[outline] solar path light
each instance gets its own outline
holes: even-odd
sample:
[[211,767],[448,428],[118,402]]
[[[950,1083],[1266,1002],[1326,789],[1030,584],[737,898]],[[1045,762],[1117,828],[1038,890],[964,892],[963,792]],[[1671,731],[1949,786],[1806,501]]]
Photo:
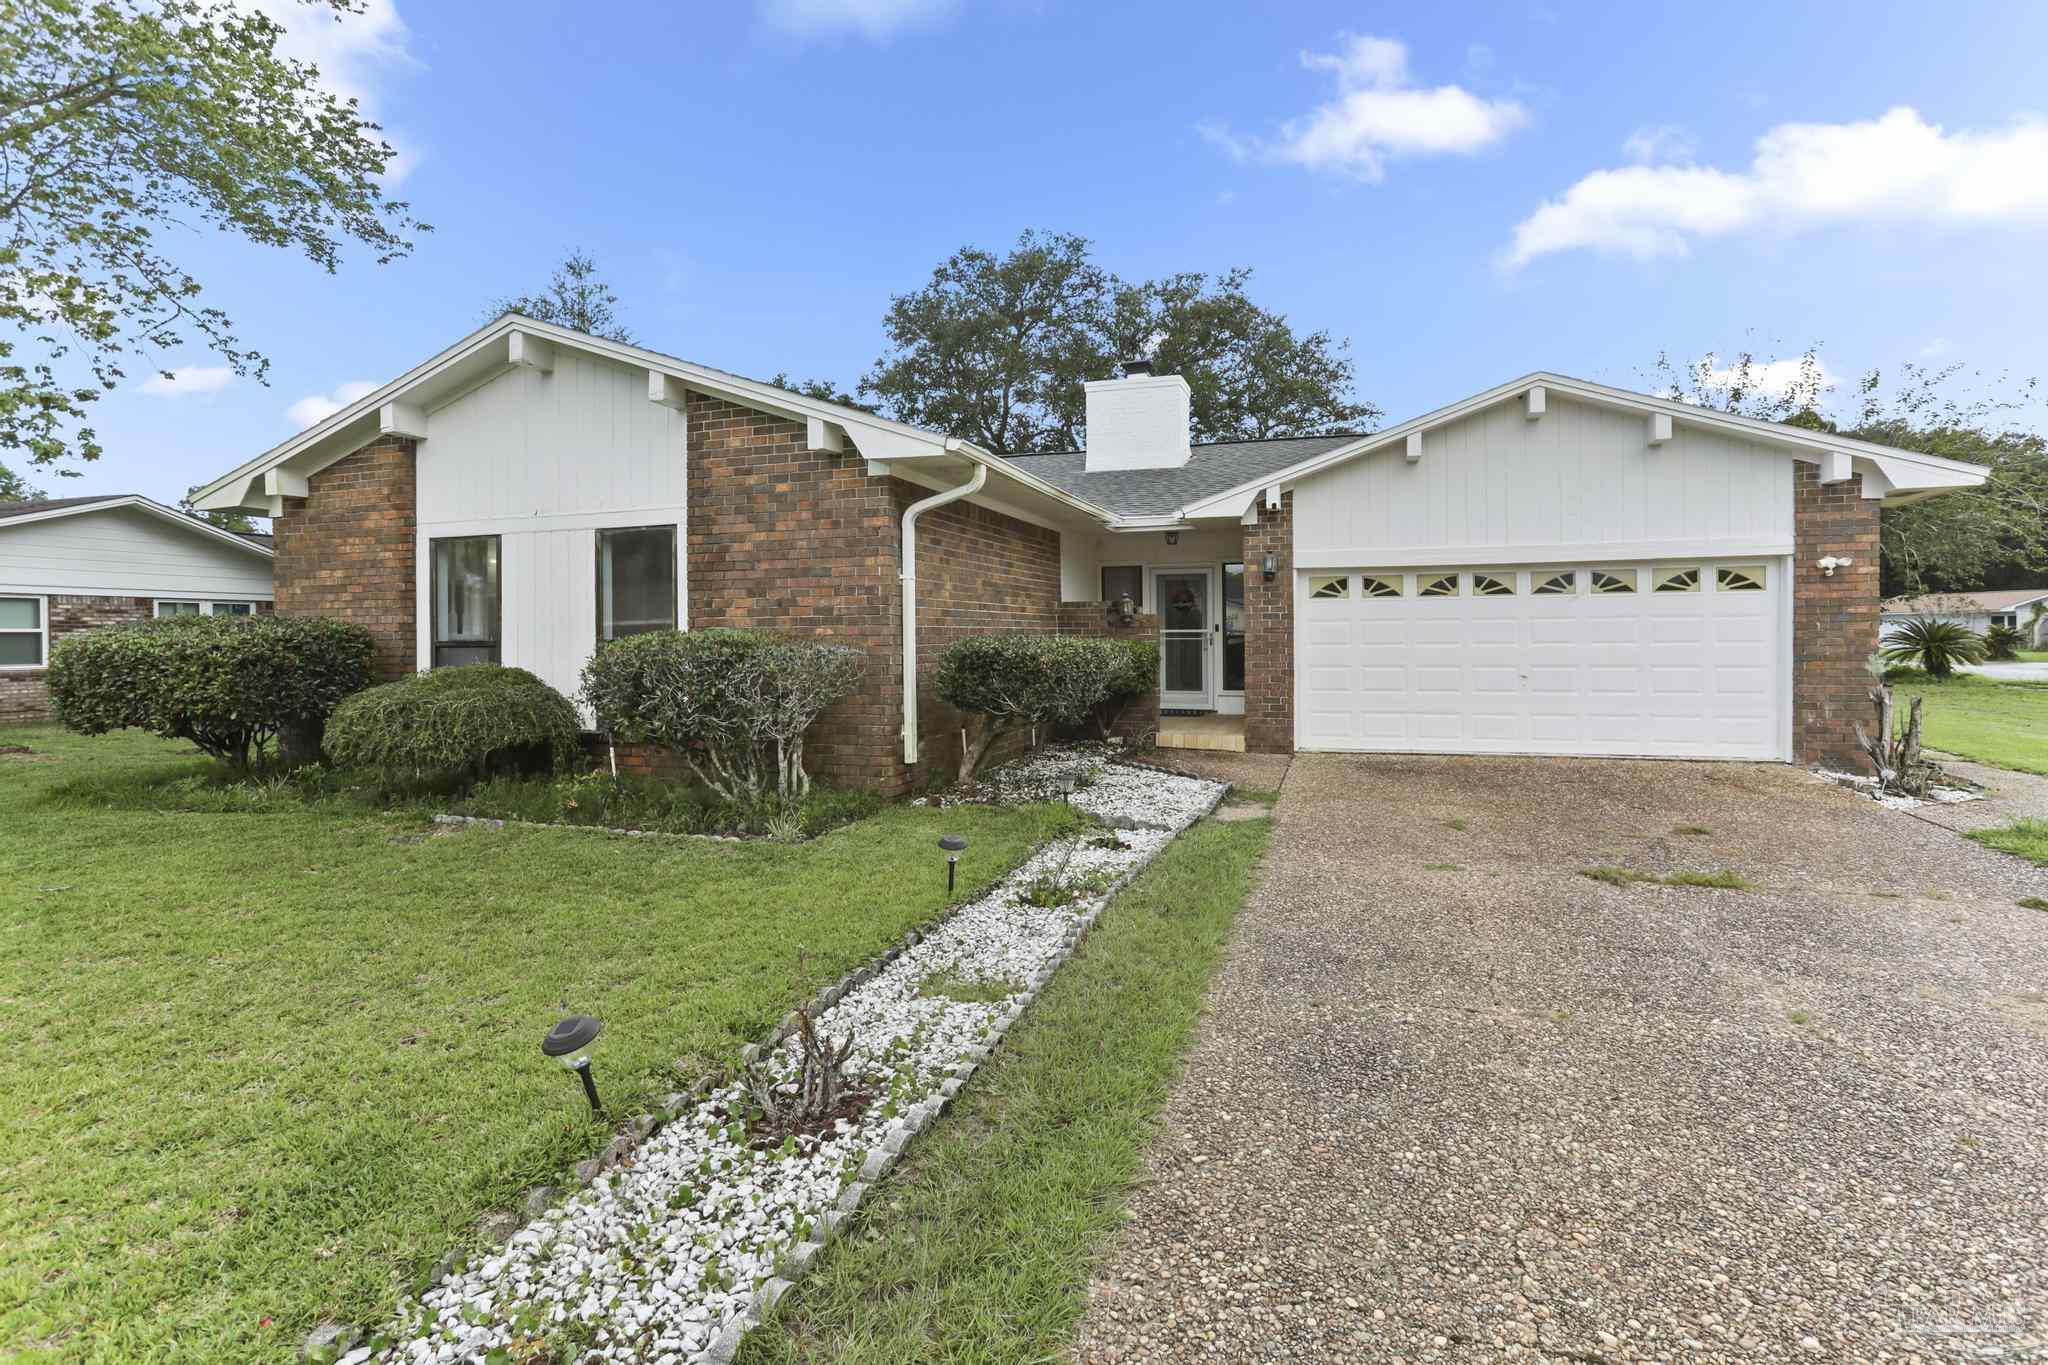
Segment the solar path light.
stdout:
[[590,1060],[583,1052],[601,1033],[603,1026],[598,1019],[585,1015],[572,1015],[557,1022],[543,1039],[541,1049],[544,1055],[555,1058],[578,1075],[593,1114],[601,1114],[601,1106],[592,1076]]
[[953,899],[959,854],[969,846],[966,837],[955,834],[948,834],[941,837],[938,842],[940,849],[947,851],[948,901]]

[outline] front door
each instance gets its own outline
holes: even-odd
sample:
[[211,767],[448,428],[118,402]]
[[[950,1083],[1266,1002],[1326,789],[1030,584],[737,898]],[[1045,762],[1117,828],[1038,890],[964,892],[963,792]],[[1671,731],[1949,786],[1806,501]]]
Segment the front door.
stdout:
[[1162,569],[1154,572],[1153,599],[1160,618],[1162,683],[1161,704],[1162,708],[1207,710],[1213,707],[1211,580],[1208,569]]

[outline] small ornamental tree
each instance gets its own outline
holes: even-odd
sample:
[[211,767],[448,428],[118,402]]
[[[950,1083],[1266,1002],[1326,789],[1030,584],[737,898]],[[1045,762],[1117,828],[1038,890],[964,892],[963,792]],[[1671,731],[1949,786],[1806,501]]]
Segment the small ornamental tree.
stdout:
[[372,768],[394,787],[452,777],[476,779],[509,771],[564,768],[574,756],[583,728],[573,703],[532,673],[494,664],[476,664],[415,674],[356,694],[342,703],[327,725],[327,751],[339,766]]
[[981,761],[997,740],[1025,726],[1036,727],[1060,722],[1078,723],[1088,718],[1119,680],[1128,678],[1129,661],[1119,642],[1093,637],[1032,634],[998,635],[973,635],[952,643],[939,653],[935,677],[936,694],[960,710],[983,718],[968,739],[960,771],[961,782],[971,782]]
[[1984,639],[1960,624],[1936,618],[1914,618],[1896,627],[1880,651],[1886,661],[1920,667],[1938,682],[1952,677],[1957,664],[1982,662],[1986,652]]
[[1132,702],[1156,690],[1159,679],[1160,655],[1158,641],[1153,638],[1125,638],[1110,640],[1117,659],[1104,695],[1091,709],[1100,739],[1108,739]]
[[664,745],[680,754],[699,780],[724,798],[745,805],[771,790],[784,802],[802,798],[811,784],[803,765],[803,736],[822,711],[857,690],[866,672],[866,655],[852,648],[746,630],[717,628],[693,631],[655,631],[604,644],[583,670],[581,695],[602,728],[618,741]]
[[2017,627],[2000,624],[1994,624],[1987,629],[1984,636],[1985,658],[1994,661],[2016,661],[2027,638]]
[[84,735],[140,727],[170,739],[184,739],[243,773],[262,761],[274,740],[309,756],[318,752],[322,727],[340,701],[370,684],[373,641],[367,629],[325,618],[269,616],[184,616],[109,627],[68,637],[52,649],[48,683],[60,723]]

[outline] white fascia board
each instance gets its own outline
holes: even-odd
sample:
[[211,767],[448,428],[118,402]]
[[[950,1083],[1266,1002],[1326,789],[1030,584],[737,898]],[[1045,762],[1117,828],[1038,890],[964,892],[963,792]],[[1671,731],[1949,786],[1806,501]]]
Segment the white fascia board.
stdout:
[[1673,400],[1618,389],[1539,370],[1392,427],[1369,434],[1310,459],[1187,505],[1182,512],[1187,516],[1234,515],[1239,499],[1273,481],[1290,486],[1303,478],[1371,452],[1405,442],[1408,435],[1445,425],[1502,402],[1520,398],[1535,386],[1591,404],[1668,416],[1675,422],[1728,431],[1788,448],[1795,458],[1817,463],[1824,451],[1843,451],[1879,462],[1898,489],[1935,491],[1980,485],[1989,475],[1983,466],[1725,413]]
[[15,526],[116,509],[133,509],[148,513],[193,533],[203,535],[269,559],[274,557],[273,551],[242,536],[144,497],[131,495],[7,518],[0,521],[0,533]]
[[1593,565],[1632,562],[1772,558],[1794,553],[1791,540],[1743,539],[1525,545],[1479,545],[1416,547],[1343,547],[1318,551],[1297,551],[1294,561],[1296,569],[1346,569],[1391,570],[1459,565],[1541,566],[1555,564]]

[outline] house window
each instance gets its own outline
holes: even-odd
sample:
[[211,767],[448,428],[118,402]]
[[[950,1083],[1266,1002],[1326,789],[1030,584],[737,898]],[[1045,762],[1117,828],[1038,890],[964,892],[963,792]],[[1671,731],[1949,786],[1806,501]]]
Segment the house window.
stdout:
[[500,661],[501,583],[500,537],[472,536],[431,541],[432,667],[447,667]]
[[1344,599],[1349,597],[1349,576],[1320,576],[1309,579],[1310,592],[1309,596],[1313,599]]
[[1101,600],[1106,603],[1114,603],[1127,595],[1135,605],[1143,606],[1143,567],[1136,565],[1105,566],[1101,570]]
[[1373,598],[1397,598],[1402,596],[1402,579],[1398,576],[1368,576],[1361,577],[1361,592],[1364,597]]
[[1460,595],[1460,576],[1454,573],[1421,580],[1417,595],[1421,597],[1455,597]]
[[1473,581],[1474,594],[1481,597],[1490,596],[1515,595],[1513,576],[1503,577],[1487,574],[1475,574]]
[[1532,595],[1570,595],[1575,593],[1575,572],[1567,571],[1546,576],[1532,588]]
[[218,616],[250,616],[254,614],[253,602],[226,602],[216,601],[211,604],[211,614]]
[[45,662],[47,637],[44,599],[37,597],[0,598],[0,669],[41,668]]
[[1760,591],[1766,587],[1766,571],[1762,565],[1753,566],[1723,567],[1717,570],[1717,588],[1721,591]]
[[157,618],[203,614],[204,604],[198,601],[172,600],[158,600],[155,605]]
[[1222,690],[1226,692],[1241,692],[1245,690],[1245,664],[1244,565],[1240,561],[1222,564],[1222,597],[1223,607],[1222,630]]
[[198,615],[227,616],[249,616],[254,614],[254,604],[246,601],[217,601],[158,599],[155,604],[155,615],[159,618]]
[[602,640],[612,640],[656,630],[674,629],[677,624],[676,597],[676,527],[670,526],[601,530],[597,535],[599,621]]
[[1657,575],[1653,591],[1659,593],[1675,593],[1698,592],[1700,588],[1700,570],[1696,568],[1681,569],[1660,571]]
[[1591,591],[1595,594],[1632,594],[1638,590],[1638,572],[1632,569],[1615,572],[1595,570],[1590,574]]

